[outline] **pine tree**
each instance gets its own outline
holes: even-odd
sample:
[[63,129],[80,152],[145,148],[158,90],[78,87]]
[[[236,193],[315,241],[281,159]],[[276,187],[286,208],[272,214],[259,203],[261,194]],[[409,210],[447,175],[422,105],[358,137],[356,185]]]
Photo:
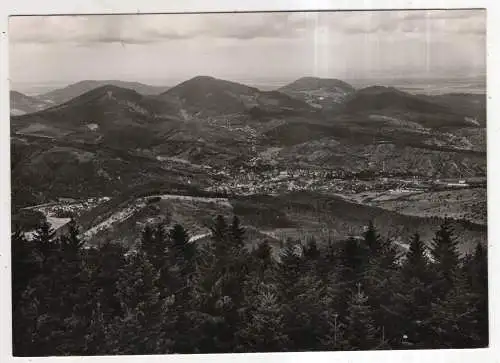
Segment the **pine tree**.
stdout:
[[50,269],[51,267],[48,263],[53,260],[55,256],[54,256],[58,248],[57,244],[55,240],[55,232],[47,221],[43,221],[40,225],[35,231],[33,241],[36,248],[36,251],[39,255],[42,264],[46,269]]
[[67,332],[61,349],[69,354],[70,353],[77,354],[82,352],[84,348],[83,342],[80,338],[85,334],[88,324],[88,317],[91,313],[92,309],[92,301],[90,275],[89,271],[85,268],[82,249],[84,243],[79,237],[79,231],[75,221],[73,219],[69,222],[69,226],[68,234],[60,238],[61,248],[61,258],[58,266],[56,272],[58,276],[60,302],[59,313],[64,319],[66,325],[72,327]]
[[244,238],[245,231],[243,227],[241,227],[239,218],[236,216],[234,216],[232,221],[230,233],[231,237],[231,239],[236,249],[237,248],[243,248],[244,244],[243,238]]
[[478,328],[479,324],[477,319],[478,315],[478,306],[476,303],[476,297],[469,289],[466,282],[465,276],[457,272],[455,277],[454,284],[444,297],[432,303],[430,324],[433,334],[429,336],[427,345],[436,348],[469,348],[482,346]]
[[336,275],[340,276],[341,270],[342,268],[340,258],[340,254],[341,248],[338,248],[340,244],[336,245],[334,243],[331,239],[329,239],[326,246],[325,250],[320,254],[317,266],[317,272],[319,277],[325,281],[327,280],[330,274],[334,272]]
[[435,292],[436,296],[443,297],[453,286],[459,264],[458,242],[454,236],[450,219],[445,219],[440,228],[436,233],[431,246],[431,255],[433,259],[433,267],[437,275],[437,282]]
[[344,336],[346,348],[352,350],[367,350],[374,349],[377,345],[377,341],[376,337],[377,333],[373,322],[371,309],[368,303],[368,297],[358,288],[358,292],[352,295],[345,320],[346,328],[345,326]]
[[420,236],[417,232],[413,237],[409,245],[409,249],[406,255],[406,259],[403,265],[403,273],[406,280],[410,280],[413,278],[417,278],[424,282],[428,282],[429,276],[429,261],[427,257],[425,243],[421,240]]
[[161,270],[168,262],[168,259],[166,251],[167,245],[167,239],[168,237],[165,228],[162,224],[158,224],[154,230],[154,234],[152,250],[152,254],[147,256],[150,261],[157,270]]
[[367,228],[363,234],[364,240],[370,251],[370,256],[379,256],[382,252],[382,242],[380,237],[373,223],[373,221],[369,221],[368,227]]
[[166,252],[167,244],[167,235],[165,229],[163,225],[160,224],[154,227],[146,225],[143,231],[139,250],[142,251],[157,270],[161,270],[167,262],[167,256]]
[[39,269],[35,257],[33,253],[34,245],[32,242],[27,241],[20,229],[16,226],[11,235],[11,254],[12,268],[11,266],[12,274],[12,305],[13,311],[16,309],[17,305],[30,280],[34,278],[39,273]]
[[188,280],[194,271],[195,265],[195,259],[196,245],[189,242],[189,236],[186,230],[181,225],[177,224],[168,231],[168,252],[169,264],[163,268],[167,271],[160,271],[160,278],[163,282],[166,275],[168,277],[163,284],[167,285],[174,291],[180,290],[185,288]]
[[397,291],[399,299],[394,304],[401,313],[402,321],[402,328],[404,332],[414,344],[421,345],[429,334],[428,330],[431,306],[431,302],[433,298],[432,288],[433,279],[429,269],[429,261],[427,257],[425,245],[418,233],[412,237],[406,257],[401,269],[401,281],[399,291]]
[[477,293],[485,295],[488,291],[488,262],[487,251],[481,242],[478,242],[475,249],[472,261],[471,278],[471,283],[473,291]]
[[370,222],[368,227],[364,235],[364,241],[370,251],[367,259],[367,263],[363,275],[364,287],[368,297],[368,302],[372,308],[374,322],[377,328],[382,329],[387,337],[390,339],[394,338],[399,333],[400,325],[400,313],[393,308],[396,299],[395,288],[397,287],[396,274],[397,270],[396,259],[396,252],[392,241],[388,239],[384,239],[380,237],[374,225]]
[[12,286],[12,330],[13,354],[16,356],[29,355],[32,347],[30,344],[33,338],[33,322],[37,317],[36,302],[29,299],[33,286],[32,282],[40,272],[39,265],[34,254],[34,245],[25,239],[23,233],[16,226],[11,236]]
[[304,254],[307,259],[313,260],[317,260],[320,256],[320,251],[317,244],[315,237],[311,237],[304,248]]
[[[349,286],[348,290],[358,282],[361,282],[365,274],[368,263],[369,250],[364,242],[355,239],[351,237],[347,240],[341,242],[339,258],[342,280]],[[352,295],[349,292],[349,297]]]
[[93,307],[90,317],[90,322],[86,332],[84,336],[84,344],[85,346],[84,351],[85,355],[102,355],[109,354],[110,346],[108,341],[109,335],[108,331],[109,325],[104,320],[103,315],[100,308],[100,303],[99,302]]
[[215,256],[220,261],[219,265],[227,263],[228,251],[229,244],[228,242],[230,235],[229,228],[224,218],[220,214],[216,218],[214,223],[211,227],[212,239],[214,247]]
[[165,321],[162,312],[163,303],[160,299],[160,293],[157,287],[157,281],[160,275],[144,253],[138,253],[129,257],[127,263],[120,272],[120,276],[117,282],[117,297],[124,312],[123,317],[114,320],[110,330],[113,334],[109,337],[113,344],[116,354],[140,354],[169,353],[168,344],[164,332],[171,332],[163,323],[165,322],[171,325],[172,321]]
[[[16,310],[16,321],[20,321],[22,327],[26,317],[32,318],[36,324],[25,326],[28,336],[24,336],[23,350],[31,352],[35,355],[57,355],[78,354],[82,352],[84,348],[83,341],[79,338],[83,336],[87,325],[88,308],[90,299],[88,280],[80,251],[81,245],[76,233],[56,239],[48,224],[43,224],[36,235],[36,242],[43,245],[37,247],[41,257],[40,263],[41,267],[40,273],[30,281],[21,299],[19,313],[23,317],[19,318]],[[16,327],[15,332],[15,346],[19,348],[19,342]]]
[[488,269],[487,250],[480,241],[478,243],[473,254],[468,262],[464,263],[466,276],[469,290],[474,297],[473,305],[475,306],[475,314],[474,318],[477,322],[476,328],[477,336],[477,341],[475,345],[479,347],[483,347],[488,345],[489,332],[488,315]]
[[290,341],[289,350],[319,349],[321,345],[320,337],[325,334],[328,327],[326,321],[322,318],[321,314],[325,308],[323,302],[322,298],[324,291],[322,283],[317,277],[314,271],[307,266],[307,262],[304,257],[303,248],[302,243],[288,243],[281,253],[281,261],[277,267],[276,279],[279,293],[279,297],[282,302],[281,310],[284,317],[284,334],[287,335]]
[[180,225],[176,223],[170,230],[168,235],[170,243],[169,250],[169,256],[171,260],[171,265],[177,265],[182,272],[185,268],[188,262],[193,262],[194,254],[194,244],[189,244],[189,236],[187,231]]
[[86,260],[86,266],[89,271],[90,275],[92,301],[94,307],[100,304],[100,311],[105,322],[109,322],[118,316],[121,316],[123,312],[118,298],[117,283],[120,277],[120,273],[125,265],[126,261],[125,256],[126,251],[124,247],[116,243],[108,242],[103,243],[99,248],[89,250]]
[[147,224],[142,232],[141,238],[141,242],[139,247],[141,251],[142,251],[148,255],[153,255],[154,235],[154,231],[152,226],[148,224]]
[[273,262],[272,252],[272,248],[267,240],[265,240],[258,245],[252,252],[252,257],[256,260],[255,264],[257,267],[257,272],[261,281],[264,281],[265,272],[272,266]]
[[289,341],[288,336],[284,333],[285,327],[285,319],[281,309],[281,305],[279,301],[278,293],[273,285],[259,283],[259,279],[253,279],[249,288],[249,295],[246,302],[247,309],[242,327],[237,333],[239,344],[237,350],[243,352],[276,352],[285,351],[289,345]]
[[292,297],[290,289],[297,283],[304,270],[304,262],[301,251],[301,245],[298,244],[288,243],[280,253],[280,258],[281,262],[278,266],[278,270],[277,277],[281,293],[284,294],[284,301]]

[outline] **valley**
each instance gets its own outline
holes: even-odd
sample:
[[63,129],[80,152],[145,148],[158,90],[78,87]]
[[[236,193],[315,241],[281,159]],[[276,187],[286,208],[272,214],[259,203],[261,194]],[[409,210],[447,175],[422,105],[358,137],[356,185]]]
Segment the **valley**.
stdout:
[[306,239],[313,236],[323,242],[361,235],[369,220],[373,220],[383,236],[404,247],[412,234],[418,231],[427,243],[444,217],[452,218],[464,254],[478,241],[486,241],[486,154],[485,101],[480,95],[460,96],[460,108],[457,104],[458,96],[422,96],[410,94],[391,87],[376,86],[357,89],[342,81],[305,77],[275,91],[267,91],[210,77],[196,77],[161,93],[115,84],[99,85],[60,104],[11,119],[13,222],[32,227],[33,218],[44,218],[61,233],[71,216],[81,225],[81,233],[89,245],[112,239],[133,248],[147,223],[183,224],[196,242],[207,238],[211,221],[216,215],[239,215],[250,233],[249,244],[268,238],[277,246],[285,239]]

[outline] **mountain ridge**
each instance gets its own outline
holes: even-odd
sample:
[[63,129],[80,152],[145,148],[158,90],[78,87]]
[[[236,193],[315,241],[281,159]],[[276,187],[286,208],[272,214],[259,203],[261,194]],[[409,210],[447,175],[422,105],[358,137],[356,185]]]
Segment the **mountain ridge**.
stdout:
[[139,82],[112,80],[82,80],[54,90],[38,95],[37,98],[54,104],[59,104],[64,103],[87,92],[104,85],[108,84],[123,88],[128,88],[144,95],[156,95],[165,91],[169,87],[157,86],[153,86]]

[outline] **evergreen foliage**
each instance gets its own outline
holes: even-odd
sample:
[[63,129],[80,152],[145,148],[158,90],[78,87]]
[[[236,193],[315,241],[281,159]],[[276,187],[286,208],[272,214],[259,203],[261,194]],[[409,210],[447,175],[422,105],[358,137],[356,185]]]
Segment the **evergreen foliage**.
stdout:
[[461,257],[448,220],[439,228],[430,246],[430,259],[425,242],[416,234],[412,237],[404,261],[398,261],[393,243],[379,235],[374,224],[370,222],[364,236],[343,241],[286,241],[280,246],[264,241],[251,248],[247,245],[245,230],[236,216],[229,225],[222,216],[217,216],[211,225],[212,237],[208,242],[190,242],[189,233],[180,225],[174,225],[168,230],[163,226],[146,226],[137,247],[127,250],[115,243],[106,242],[98,246],[85,246],[75,221],[71,220],[65,236],[57,236],[47,222],[43,222],[29,242],[18,228],[11,235],[12,248],[13,346],[15,356],[254,352],[324,350],[364,350],[379,349],[484,347],[488,345],[488,284],[486,247],[479,244],[472,255]]

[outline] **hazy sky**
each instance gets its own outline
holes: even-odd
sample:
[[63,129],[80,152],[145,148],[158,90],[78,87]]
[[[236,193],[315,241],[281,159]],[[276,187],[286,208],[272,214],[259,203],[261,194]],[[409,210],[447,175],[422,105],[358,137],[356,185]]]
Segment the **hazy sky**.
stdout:
[[473,76],[485,74],[486,52],[486,12],[479,10],[449,10],[445,11],[404,11],[352,12],[211,14],[12,17],[9,24],[10,50],[10,78],[13,84],[57,82],[68,83],[85,79],[111,79],[134,80],[158,84],[169,84],[199,75],[209,75],[217,77],[258,83],[266,80],[291,79],[306,75],[349,79],[360,78],[415,76],[422,77]]

